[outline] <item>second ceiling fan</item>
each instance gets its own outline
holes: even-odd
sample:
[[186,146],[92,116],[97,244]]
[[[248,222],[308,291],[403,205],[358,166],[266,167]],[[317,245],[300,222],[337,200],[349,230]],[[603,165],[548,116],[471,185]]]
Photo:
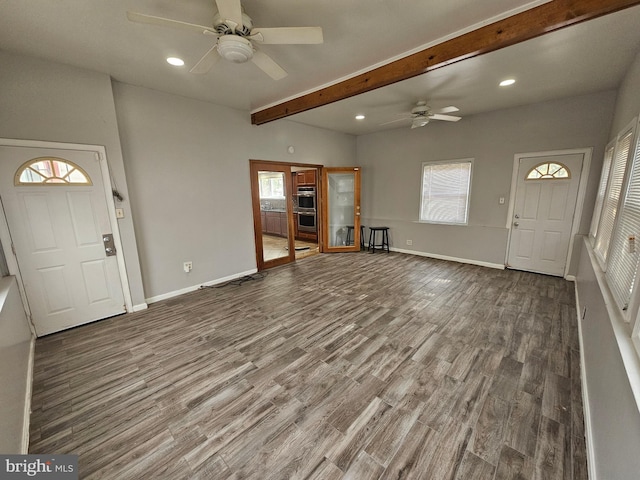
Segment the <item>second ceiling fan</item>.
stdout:
[[405,120],[411,120],[411,129],[425,126],[432,120],[436,120],[456,122],[462,119],[459,116],[447,115],[449,113],[453,113],[460,110],[454,106],[450,106],[434,111],[428,106],[426,101],[418,101],[411,111],[407,113],[399,114],[403,117],[380,125],[385,125]]
[[254,28],[251,18],[244,12],[240,0],[216,0],[217,10],[213,17],[212,26],[206,26],[129,11],[127,15],[128,19],[133,22],[162,26],[179,29],[210,36],[216,38],[216,42],[208,52],[191,68],[190,72],[202,74],[208,72],[221,57],[235,63],[242,63],[251,61],[272,78],[276,80],[286,77],[288,73],[270,57],[258,48],[255,44],[323,44],[323,36],[321,27],[294,27]]

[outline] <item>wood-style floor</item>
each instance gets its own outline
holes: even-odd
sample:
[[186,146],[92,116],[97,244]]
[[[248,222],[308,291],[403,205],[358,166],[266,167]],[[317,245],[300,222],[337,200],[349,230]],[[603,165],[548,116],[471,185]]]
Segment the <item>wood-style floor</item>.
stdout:
[[151,305],[147,311],[117,317],[37,340],[30,453],[78,453],[81,478],[144,479],[474,479],[587,479],[576,316],[572,283],[556,278],[522,272],[497,270],[394,253],[319,255],[269,271],[266,279],[220,288],[210,288]]
[[[266,234],[262,234],[263,250],[263,260],[266,261],[288,256],[288,242],[287,238]],[[295,251],[295,258],[298,259],[305,258],[319,253],[318,243],[302,240],[295,240],[296,249],[300,247],[301,249]]]

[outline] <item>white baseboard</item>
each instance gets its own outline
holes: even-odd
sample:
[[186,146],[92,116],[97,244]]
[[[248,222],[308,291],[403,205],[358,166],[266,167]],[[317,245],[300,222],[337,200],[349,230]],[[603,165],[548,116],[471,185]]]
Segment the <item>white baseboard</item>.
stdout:
[[137,312],[140,311],[145,310],[148,308],[148,304],[146,303],[141,303],[143,304],[134,305],[133,308],[133,312]]
[[235,280],[244,276],[257,273],[257,269],[253,269],[251,270],[235,274],[225,277],[209,281],[174,291],[148,298],[145,299],[148,304],[154,303],[198,290],[202,287],[211,286]]
[[497,269],[505,270],[505,265],[462,258],[446,256],[442,255],[422,252],[418,251],[401,249],[393,247],[391,247],[390,250],[396,252],[420,256],[442,260],[458,262],[459,263],[469,264]]
[[28,363],[26,384],[24,406],[22,439],[21,454],[28,454],[29,442],[30,422],[31,406],[33,390],[33,386],[35,355],[35,347],[36,337],[32,336],[30,343],[30,347]]
[[591,480],[597,480],[597,474],[595,466],[595,452],[593,444],[593,431],[591,421],[590,407],[589,400],[587,378],[585,364],[583,337],[582,328],[582,318],[580,303],[578,293],[578,286],[576,281],[574,287],[576,303],[576,310],[578,326],[578,331],[580,355],[581,384],[584,418],[585,438],[587,459],[588,477]]

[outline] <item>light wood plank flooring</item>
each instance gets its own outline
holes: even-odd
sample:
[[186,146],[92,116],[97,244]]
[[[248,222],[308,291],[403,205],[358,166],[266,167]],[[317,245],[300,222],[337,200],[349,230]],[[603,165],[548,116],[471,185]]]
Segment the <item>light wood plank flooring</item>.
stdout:
[[78,453],[81,478],[146,479],[465,479],[587,479],[577,331],[573,284],[562,279],[515,271],[504,271],[398,254],[351,254],[319,255],[269,271],[266,279],[220,288],[210,288],[151,305],[147,311],[116,317],[37,340],[30,453]]
[[[288,256],[287,243],[288,242],[287,238],[266,234],[262,234],[263,248],[263,257],[264,261],[272,260],[278,258]],[[295,257],[297,259],[305,258],[319,253],[318,243],[301,240],[295,240],[295,244],[296,248],[301,247],[307,247],[306,249],[296,250]]]

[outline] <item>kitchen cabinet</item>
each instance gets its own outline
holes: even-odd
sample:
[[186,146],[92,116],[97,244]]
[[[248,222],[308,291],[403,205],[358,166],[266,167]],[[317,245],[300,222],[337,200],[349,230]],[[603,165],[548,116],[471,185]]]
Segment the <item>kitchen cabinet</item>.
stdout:
[[297,185],[302,186],[316,186],[316,169],[311,170],[305,170],[296,172],[296,181]]
[[[286,212],[276,211],[261,211],[262,229],[263,233],[287,237],[288,223]],[[264,214],[264,219],[262,219],[262,214]]]
[[280,231],[282,236],[287,237],[288,235],[288,219],[286,213],[282,213],[280,217]]

